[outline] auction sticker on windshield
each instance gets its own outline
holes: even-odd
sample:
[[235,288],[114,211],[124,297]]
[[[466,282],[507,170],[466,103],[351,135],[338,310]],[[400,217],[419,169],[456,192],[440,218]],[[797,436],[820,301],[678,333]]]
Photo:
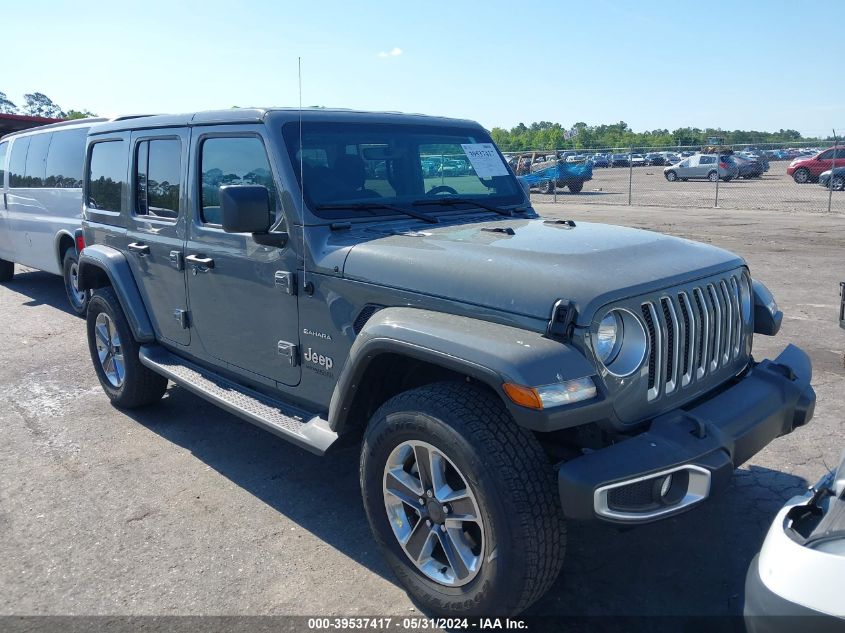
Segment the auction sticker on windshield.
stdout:
[[461,144],[462,148],[469,159],[476,174],[480,178],[488,178],[498,176],[505,176],[509,174],[506,167],[492,143],[474,143],[472,144]]

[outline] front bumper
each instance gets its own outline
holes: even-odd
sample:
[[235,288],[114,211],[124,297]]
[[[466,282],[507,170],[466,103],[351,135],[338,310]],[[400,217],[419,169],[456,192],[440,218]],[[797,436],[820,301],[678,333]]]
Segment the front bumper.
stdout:
[[814,413],[815,393],[810,384],[812,373],[810,360],[802,350],[790,344],[774,361],[766,360],[750,368],[730,386],[710,398],[655,418],[646,432],[564,463],[558,469],[558,486],[564,513],[567,518],[579,520],[599,519],[619,523],[642,523],[664,518],[685,511],[727,485],[735,468],[746,461],[777,437],[788,433],[809,421]]

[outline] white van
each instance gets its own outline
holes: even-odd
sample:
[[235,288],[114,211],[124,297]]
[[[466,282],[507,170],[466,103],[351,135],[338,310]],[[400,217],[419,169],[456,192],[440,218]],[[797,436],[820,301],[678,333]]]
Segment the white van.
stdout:
[[74,233],[81,225],[83,167],[87,132],[92,125],[107,120],[99,117],[52,124],[4,136],[0,141],[0,269],[0,281],[12,281],[15,263],[63,276],[67,293],[72,309],[78,314],[83,315],[87,307],[88,294],[77,287],[78,256]]

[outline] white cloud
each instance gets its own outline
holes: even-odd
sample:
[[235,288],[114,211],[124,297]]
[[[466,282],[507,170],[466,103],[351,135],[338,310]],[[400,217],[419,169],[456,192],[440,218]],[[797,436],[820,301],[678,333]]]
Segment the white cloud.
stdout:
[[398,48],[399,47],[395,47],[389,51],[383,51],[379,52],[377,56],[380,58],[398,57],[403,53],[402,49]]

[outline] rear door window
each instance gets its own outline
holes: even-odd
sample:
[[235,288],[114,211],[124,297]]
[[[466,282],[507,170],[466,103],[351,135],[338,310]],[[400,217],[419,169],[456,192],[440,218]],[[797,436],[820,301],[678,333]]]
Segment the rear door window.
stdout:
[[177,139],[154,139],[138,143],[136,151],[135,190],[135,214],[167,219],[176,219],[179,213],[181,182],[181,142]]
[[92,145],[87,178],[87,188],[86,205],[92,209],[118,212],[122,211],[123,194],[127,188],[126,177],[126,155],[125,142],[120,140],[98,142]]
[[80,188],[82,184],[82,179],[87,128],[54,132],[47,156],[45,186],[59,188]]
[[19,137],[13,141],[9,165],[9,187],[14,188],[21,188],[26,186],[25,171],[27,154],[31,137]]

